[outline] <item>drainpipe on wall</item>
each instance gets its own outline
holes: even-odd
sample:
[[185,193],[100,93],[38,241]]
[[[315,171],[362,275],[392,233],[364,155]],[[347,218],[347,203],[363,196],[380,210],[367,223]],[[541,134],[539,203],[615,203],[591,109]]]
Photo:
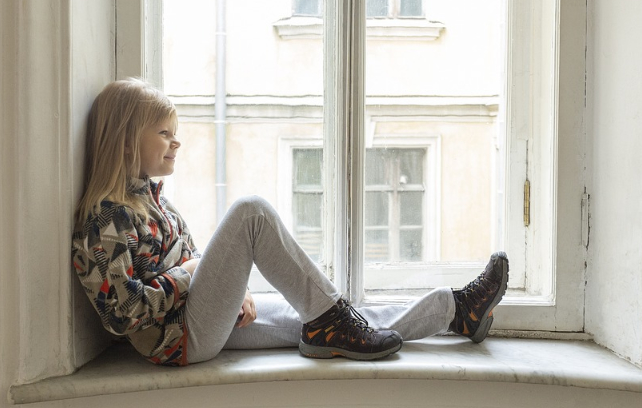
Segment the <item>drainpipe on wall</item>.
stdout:
[[226,0],[217,0],[216,39],[216,73],[215,96],[215,116],[216,152],[216,172],[215,177],[217,222],[219,225],[227,209],[226,200],[226,90]]

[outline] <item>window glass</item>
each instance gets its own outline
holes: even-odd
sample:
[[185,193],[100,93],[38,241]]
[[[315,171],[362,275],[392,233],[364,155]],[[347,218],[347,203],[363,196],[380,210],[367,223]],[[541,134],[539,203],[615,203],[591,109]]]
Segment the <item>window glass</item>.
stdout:
[[320,262],[323,251],[323,236],[322,232],[323,214],[323,185],[322,181],[323,149],[293,149],[293,169],[294,169],[292,190],[293,198],[293,214],[294,224],[293,229],[294,237],[311,258]]
[[293,0],[293,15],[312,16],[321,16],[322,12],[322,0]]
[[422,0],[399,0],[399,16],[407,17],[414,16],[422,16]]
[[365,262],[422,261],[421,250],[423,246],[422,232],[423,228],[423,196],[425,191],[423,178],[425,149],[369,148],[366,154],[365,249]]
[[389,0],[367,0],[366,9],[367,17],[384,17],[388,16],[388,4]]

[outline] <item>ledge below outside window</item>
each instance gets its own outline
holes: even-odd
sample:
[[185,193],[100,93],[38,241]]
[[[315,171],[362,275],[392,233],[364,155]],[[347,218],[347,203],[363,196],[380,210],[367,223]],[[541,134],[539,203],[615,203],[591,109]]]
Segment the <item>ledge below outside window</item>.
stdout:
[[406,342],[400,352],[385,359],[372,362],[361,362],[338,358],[330,360],[315,360],[300,356],[297,349],[247,350],[225,350],[213,360],[180,368],[156,366],[144,360],[126,343],[114,345],[95,360],[68,376],[52,378],[35,383],[10,387],[9,398],[11,402],[17,404],[153,390],[172,389],[187,387],[295,381],[336,380],[426,380],[425,387],[430,387],[430,381],[446,380],[548,385],[633,392],[642,399],[642,370],[590,341],[490,338],[477,345],[464,338],[451,336],[437,336],[418,341]]
[[[409,18],[407,19],[368,19],[366,29],[367,39],[388,40],[393,40],[432,41],[438,39],[445,28],[444,24],[440,22]],[[280,38],[289,40],[294,39],[321,39],[323,34],[323,20],[319,17],[315,17],[294,16],[279,20],[273,24]]]

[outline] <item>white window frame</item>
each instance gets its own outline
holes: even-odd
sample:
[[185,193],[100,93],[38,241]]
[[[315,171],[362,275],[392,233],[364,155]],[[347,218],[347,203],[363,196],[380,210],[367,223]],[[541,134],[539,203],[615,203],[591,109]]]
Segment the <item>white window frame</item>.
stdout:
[[[535,293],[508,294],[496,312],[499,328],[522,330],[579,331],[583,329],[583,292],[579,284],[583,271],[567,268],[558,262],[556,254],[563,245],[558,245],[557,234],[566,222],[560,223],[557,212],[562,199],[557,190],[559,152],[557,137],[559,129],[567,123],[559,123],[560,102],[558,97],[560,2],[556,0],[538,2],[507,2],[507,45],[509,37],[527,47],[511,47],[506,63],[508,77],[507,92],[508,106],[502,118],[509,136],[506,146],[498,145],[498,151],[511,151],[511,162],[498,170],[507,180],[506,195],[514,197],[504,210],[509,224],[522,225],[523,210],[522,187],[527,175],[537,192],[530,208],[537,207],[538,223],[526,229],[508,230],[506,242],[512,250],[516,241],[521,246],[527,263],[518,255],[511,264],[514,271],[524,270],[531,277],[540,277]],[[327,0],[325,8],[325,53],[334,57],[325,59],[326,91],[324,105],[326,114],[324,130],[325,145],[330,154],[325,155],[326,183],[332,183],[331,193],[326,198],[340,217],[330,214],[325,231],[335,239],[328,262],[340,289],[358,304],[364,302],[363,275],[363,172],[365,133],[365,52],[366,24],[364,0]],[[574,246],[578,257],[585,257],[580,244]],[[569,231],[577,231],[582,225],[570,224]],[[571,109],[578,109],[571,101],[566,101]],[[351,174],[351,183],[345,180],[344,174]],[[523,151],[521,159],[513,160]],[[337,140],[336,135],[346,135]],[[544,274],[532,274],[540,270]]]
[[[497,226],[498,243],[504,242],[511,258],[511,269],[514,277],[524,273],[527,291],[509,293],[495,312],[497,322],[493,328],[514,330],[583,331],[584,294],[580,283],[583,279],[586,250],[581,241],[582,232],[581,215],[573,216],[575,208],[579,208],[583,190],[557,188],[559,177],[557,163],[564,163],[564,181],[574,186],[583,184],[583,166],[570,166],[577,152],[573,150],[558,150],[557,134],[568,126],[571,137],[581,138],[573,127],[572,120],[558,117],[561,110],[583,115],[583,102],[576,99],[559,100],[558,91],[560,28],[561,0],[544,0],[540,2],[526,2],[506,0],[506,44],[516,44],[507,55],[506,66],[508,81],[506,85],[507,108],[499,116],[500,127],[504,126],[508,135],[505,146],[498,137],[497,150],[500,158],[510,151],[511,162],[503,164],[499,159],[497,187],[505,185],[507,191],[498,191],[498,211],[505,212],[506,225]],[[324,130],[324,163],[325,179],[330,188],[325,196],[327,217],[324,232],[330,241],[326,248],[327,271],[342,292],[357,304],[371,303],[377,299],[366,299],[363,282],[363,198],[364,146],[366,142],[365,109],[365,44],[368,24],[365,15],[365,0],[327,0],[324,4],[324,53],[334,57],[325,59]],[[523,216],[523,184],[527,175],[531,183],[531,208],[533,221],[529,228],[520,227]],[[584,55],[576,54],[573,60],[568,59],[569,75],[579,75],[585,64]],[[559,240],[559,233],[577,235],[578,239]],[[502,208],[502,196],[513,197]],[[518,228],[505,231],[508,224]],[[565,209],[565,214],[559,214],[560,205]],[[556,255],[562,251],[564,255],[560,260]],[[545,271],[542,275],[532,272]]]
[[[433,278],[435,274],[425,274],[427,279],[412,279],[420,271],[425,272],[427,267],[440,269],[439,263],[441,250],[440,233],[441,229],[440,216],[441,190],[440,186],[441,174],[441,137],[437,135],[404,135],[380,134],[367,137],[365,148],[420,148],[426,150],[426,156],[423,170],[425,187],[423,233],[424,249],[422,255],[424,262],[381,263],[368,265],[364,264],[364,273],[368,275],[371,281],[383,282],[377,288],[385,288],[384,282],[389,279],[389,273],[393,269],[397,280],[403,280],[408,283],[407,289],[429,286],[433,287],[440,286],[441,282],[436,282]],[[390,297],[386,297],[387,302],[392,299]]]
[[[573,196],[557,188],[558,174],[557,163],[574,155],[574,151],[558,151],[557,134],[562,127],[571,125],[558,118],[561,102],[558,97],[559,49],[559,21],[561,1],[523,2],[508,0],[507,37],[522,43],[508,54],[506,65],[509,80],[506,86],[508,105],[498,118],[510,136],[505,146],[498,142],[497,150],[511,152],[511,162],[498,166],[498,175],[507,179],[505,192],[499,191],[498,197],[505,195],[517,199],[508,201],[505,209],[500,205],[498,210],[506,213],[507,224],[520,225],[523,216],[522,187],[526,174],[535,190],[531,192],[534,221],[531,227],[517,232],[510,230],[505,233],[509,255],[514,252],[513,243],[525,246],[524,256],[510,257],[513,275],[544,269],[543,279],[528,279],[537,286],[531,292],[509,293],[496,311],[497,322],[493,328],[518,330],[579,331],[583,329],[583,292],[580,285],[584,271],[576,266],[583,264],[586,254],[581,242],[560,242],[557,238],[559,231],[581,235],[582,224],[570,222],[571,216],[560,218],[557,212],[560,204],[566,209],[574,207]],[[325,59],[324,130],[324,163],[325,179],[330,187],[325,197],[327,215],[324,230],[330,242],[325,253],[328,275],[332,277],[340,290],[357,304],[372,303],[377,299],[366,299],[363,284],[363,227],[364,155],[366,140],[365,111],[365,45],[366,35],[365,0],[327,0],[324,9],[325,53],[334,57]],[[569,168],[571,182],[582,183],[582,171],[581,166]],[[567,110],[582,109],[582,104],[566,98]],[[556,254],[570,247],[574,252],[558,261]],[[568,64],[571,69],[583,65],[572,62]],[[498,235],[502,235],[504,226],[498,226]],[[291,210],[283,209],[282,214],[291,214]],[[345,174],[350,174],[352,178],[348,183]],[[538,23],[530,24],[533,15]],[[521,160],[514,159],[526,151]]]
[[[277,186],[278,190],[276,207],[283,222],[290,233],[292,233],[294,224],[293,213],[292,174],[293,176],[293,150],[300,148],[323,148],[323,139],[320,137],[299,137],[294,136],[290,137],[281,137],[278,141],[278,155]],[[322,259],[321,264],[325,263]]]
[[163,82],[162,61],[162,16],[163,2],[152,0],[116,0],[116,78],[121,79],[128,77],[142,77],[159,89],[162,89]]
[[[437,286],[445,284],[442,276],[450,276],[449,282],[456,282],[463,274],[470,273],[469,269],[464,265],[443,264],[439,263],[440,245],[439,233],[440,229],[440,216],[441,190],[439,185],[441,164],[441,137],[437,135],[403,135],[384,134],[368,137],[367,148],[420,148],[426,150],[426,159],[423,167],[425,188],[423,234],[424,245],[423,258],[428,260],[432,269],[438,270],[439,280],[429,279],[428,285]],[[293,172],[293,150],[299,148],[323,148],[323,139],[306,137],[281,137],[278,143],[278,170],[277,183],[278,189],[277,208],[282,220],[291,233],[294,225],[293,214],[293,198],[291,181]],[[405,274],[407,281],[420,271],[424,271],[429,263],[423,262],[410,262],[386,266],[384,271],[382,264],[371,266],[367,269],[368,273],[379,275],[389,272],[391,268],[395,270],[395,274]],[[414,279],[414,284],[408,288],[426,287],[426,280],[418,281]],[[333,243],[332,235],[324,232],[326,248]],[[327,271],[328,259],[324,258],[320,262],[321,269]],[[373,278],[383,281],[387,279],[381,278]],[[261,288],[269,287],[262,283]],[[331,275],[331,270],[326,272]]]

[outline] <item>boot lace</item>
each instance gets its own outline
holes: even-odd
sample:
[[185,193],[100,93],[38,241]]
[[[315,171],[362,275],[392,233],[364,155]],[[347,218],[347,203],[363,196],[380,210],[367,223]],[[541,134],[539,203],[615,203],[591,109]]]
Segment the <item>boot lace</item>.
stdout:
[[360,313],[355,310],[353,306],[346,301],[344,301],[344,306],[340,312],[340,317],[337,319],[340,320],[339,326],[347,326],[355,331],[364,335],[374,332],[374,329],[370,327],[368,322]]
[[483,304],[488,298],[488,294],[492,292],[495,285],[497,284],[482,276],[471,282],[463,288],[460,293],[463,301],[469,308],[477,308]]

